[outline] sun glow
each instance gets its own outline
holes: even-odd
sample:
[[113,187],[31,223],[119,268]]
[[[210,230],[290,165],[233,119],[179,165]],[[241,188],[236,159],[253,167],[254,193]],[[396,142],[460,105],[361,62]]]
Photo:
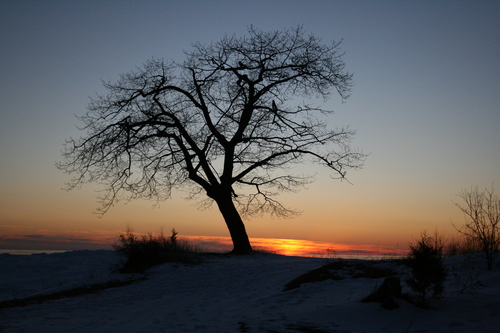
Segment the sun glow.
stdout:
[[310,241],[305,240],[291,239],[275,239],[259,238],[257,239],[252,239],[251,241],[254,246],[257,250],[261,249],[265,251],[274,252],[278,254],[293,256],[294,255],[303,255],[323,253],[327,253],[328,250],[332,251],[333,244]]
[[[404,255],[408,251],[390,247],[360,244],[342,244],[316,241],[295,239],[263,238],[251,238],[250,241],[254,250],[269,252],[283,255],[292,256],[350,256],[352,255],[357,256]],[[231,251],[232,246],[231,239],[227,237],[195,236],[184,236],[187,240],[199,246],[201,250],[221,252]]]
[[[117,230],[113,231],[94,230],[86,232],[66,232],[58,234],[36,229],[23,230],[16,227],[3,228],[3,234],[0,238],[0,249],[55,250],[105,249],[112,249],[111,245],[115,243],[122,232]],[[297,239],[263,238],[251,238],[250,241],[254,250],[290,256],[324,256],[331,257],[393,255],[402,255],[408,251],[386,246],[363,244],[345,244]],[[203,252],[230,252],[233,246],[230,237],[180,235],[179,237],[198,247]]]

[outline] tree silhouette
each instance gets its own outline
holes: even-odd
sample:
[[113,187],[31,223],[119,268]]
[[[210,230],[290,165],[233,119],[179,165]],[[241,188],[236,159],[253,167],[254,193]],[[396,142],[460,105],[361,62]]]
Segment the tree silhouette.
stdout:
[[465,219],[464,225],[460,228],[455,227],[459,232],[480,245],[482,250],[486,257],[488,269],[492,271],[495,254],[499,249],[500,243],[500,198],[495,194],[495,190],[492,184],[491,190],[486,189],[482,192],[476,187],[469,190],[463,190],[458,194],[463,200],[465,204],[454,203],[463,212]]
[[422,296],[421,305],[425,305],[428,292],[432,291],[434,297],[440,296],[444,291],[444,283],[446,279],[447,273],[442,260],[443,247],[441,246],[438,238],[429,237],[425,231],[421,235],[421,239],[415,244],[409,244],[410,252],[403,262],[412,269],[412,277],[407,280],[408,286]]
[[120,199],[145,198],[163,200],[170,197],[173,188],[187,189],[192,198],[204,193],[208,198],[203,204],[216,203],[228,227],[234,246],[233,253],[249,253],[251,247],[241,216],[268,213],[280,216],[295,215],[295,211],[287,208],[273,197],[280,192],[294,190],[312,181],[313,177],[291,174],[290,166],[307,162],[317,162],[332,170],[335,178],[345,178],[347,169],[361,167],[365,156],[349,146],[355,132],[347,127],[328,129],[326,116],[332,112],[293,99],[299,97],[307,100],[328,99],[335,92],[343,101],[348,98],[352,84],[352,74],[346,72],[339,41],[328,45],[312,35],[306,36],[302,27],[265,33],[250,26],[245,37],[227,36],[207,46],[196,42],[183,63],[153,59],[136,71],[121,76],[117,83],[103,83],[109,94],[91,100],[87,112],[81,119],[87,134],[79,139],[71,139],[65,143],[64,160],[57,166],[68,173],[77,175],[68,184],[69,190],[88,182],[99,182],[106,187],[100,199],[100,212],[104,213]]

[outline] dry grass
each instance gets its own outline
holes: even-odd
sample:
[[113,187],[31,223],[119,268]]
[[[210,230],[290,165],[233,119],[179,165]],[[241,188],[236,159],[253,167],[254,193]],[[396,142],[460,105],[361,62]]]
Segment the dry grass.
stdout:
[[119,270],[122,273],[141,273],[151,267],[165,263],[170,262],[192,263],[196,261],[194,254],[199,252],[197,247],[177,238],[177,233],[174,228],[170,237],[166,237],[162,231],[155,235],[151,233],[139,237],[129,230],[119,236],[119,240],[113,246],[116,251],[123,256],[125,260],[122,266]]

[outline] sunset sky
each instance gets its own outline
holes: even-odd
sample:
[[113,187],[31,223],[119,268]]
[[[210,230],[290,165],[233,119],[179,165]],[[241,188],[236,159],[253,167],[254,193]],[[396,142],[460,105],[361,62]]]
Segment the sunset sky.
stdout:
[[0,248],[60,249],[101,247],[129,227],[135,232],[144,233],[176,228],[180,236],[204,236],[203,243],[216,243],[229,233],[217,208],[201,211],[181,191],[155,209],[149,201],[120,202],[101,218],[92,213],[98,206],[95,195],[100,186],[91,184],[69,192],[61,190],[70,178],[55,167],[66,139],[83,135],[75,126],[80,124],[75,116],[84,114],[90,98],[106,92],[101,81],[115,81],[121,74],[134,70],[153,57],[182,61],[193,42],[209,43],[221,39],[225,34],[242,36],[251,24],[264,31],[303,26],[306,31],[327,41],[343,39],[342,47],[347,70],[354,73],[355,85],[350,98],[343,105],[337,97],[325,103],[323,108],[334,110],[330,126],[349,126],[358,131],[353,145],[369,155],[363,169],[347,173],[348,182],[330,179],[328,170],[306,164],[301,169],[316,175],[317,181],[300,192],[279,196],[283,203],[303,212],[299,217],[287,220],[265,216],[244,221],[249,235],[259,246],[264,238],[305,240],[322,248],[396,251],[403,250],[424,230],[454,235],[452,223],[463,224],[463,216],[453,202],[459,202],[458,192],[471,186],[500,188],[500,1],[117,1],[16,1],[2,0],[0,7]]

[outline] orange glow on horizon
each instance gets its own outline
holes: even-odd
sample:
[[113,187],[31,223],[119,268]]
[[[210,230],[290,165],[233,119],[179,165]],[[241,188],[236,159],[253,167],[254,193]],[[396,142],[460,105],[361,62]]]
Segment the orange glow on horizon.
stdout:
[[[54,233],[44,230],[26,229],[13,227],[6,228],[0,237],[0,249],[39,250],[71,250],[94,249],[112,249],[112,245],[118,241],[118,236],[125,232],[116,230],[112,231],[97,230]],[[408,251],[392,247],[366,244],[343,244],[318,241],[295,239],[265,238],[250,238],[251,246],[256,250],[290,256],[325,256],[330,257],[356,255],[368,256],[373,255],[404,255]],[[179,239],[184,239],[193,245],[198,246],[201,251],[216,252],[228,252],[232,250],[232,242],[230,237],[218,236],[207,236],[179,235]],[[137,236],[141,238],[142,234],[133,232]],[[169,233],[164,235],[169,238]]]
[[[292,256],[307,256],[318,255],[333,256],[337,255],[341,256],[350,255],[404,255],[408,250],[404,250],[368,244],[364,245],[356,245],[332,243],[316,241],[293,239],[265,238],[250,238],[250,242],[255,250],[260,250],[283,255]],[[202,250],[215,251],[230,251],[232,248],[232,243],[230,237],[200,236],[185,236],[183,237],[194,244],[199,245]]]

